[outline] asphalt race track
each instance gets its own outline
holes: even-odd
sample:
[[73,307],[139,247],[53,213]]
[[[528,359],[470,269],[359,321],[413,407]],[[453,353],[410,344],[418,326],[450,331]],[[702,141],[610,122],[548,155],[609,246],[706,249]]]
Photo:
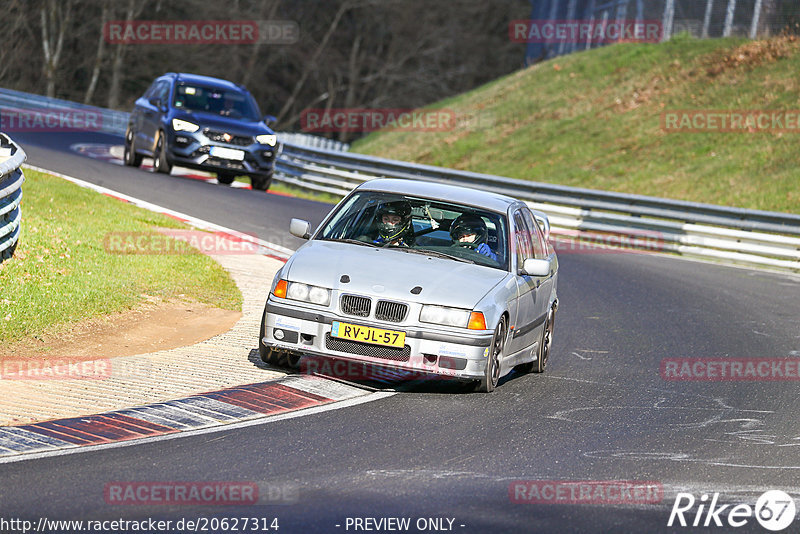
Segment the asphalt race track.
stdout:
[[[800,491],[800,426],[797,422],[797,381],[670,381],[662,379],[659,366],[664,358],[800,358],[800,278],[645,254],[561,254],[560,306],[549,367],[545,375],[509,375],[492,395],[467,393],[458,385],[429,383],[402,388],[398,394],[356,406],[259,425],[163,441],[0,465],[0,508],[21,518],[75,519],[249,517],[278,518],[281,532],[355,532],[353,518],[411,517],[411,533],[419,519],[445,519],[420,523],[424,531],[487,532],[768,532],[752,517],[744,527],[666,527],[677,491],[719,497],[719,503],[753,503],[765,490],[780,489],[796,496]],[[76,142],[121,144],[123,140],[108,135],[18,134],[13,136],[26,150],[30,164],[56,171],[295,249],[300,242],[288,235],[289,218],[301,216],[316,225],[331,207],[326,204],[152,173],[74,154],[68,148]],[[104,488],[113,481],[250,481],[275,491],[273,497],[248,506],[118,506],[106,504]],[[509,497],[509,485],[518,480],[596,481],[651,481],[663,488],[661,503],[628,505],[514,503]],[[696,507],[685,515],[694,521]],[[786,532],[797,532],[797,520]]]

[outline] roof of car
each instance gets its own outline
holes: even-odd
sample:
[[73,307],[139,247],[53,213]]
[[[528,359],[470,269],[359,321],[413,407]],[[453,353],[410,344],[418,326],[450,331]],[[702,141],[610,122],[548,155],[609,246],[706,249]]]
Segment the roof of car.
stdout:
[[177,73],[175,75],[180,82],[186,82],[201,85],[227,89],[242,90],[242,87],[232,82],[222,79],[207,76],[184,73]]
[[396,193],[427,198],[440,199],[482,208],[498,212],[505,212],[511,204],[518,202],[518,200],[505,195],[458,186],[424,181],[404,179],[389,179],[384,178],[368,181],[359,186],[358,190],[366,190]]

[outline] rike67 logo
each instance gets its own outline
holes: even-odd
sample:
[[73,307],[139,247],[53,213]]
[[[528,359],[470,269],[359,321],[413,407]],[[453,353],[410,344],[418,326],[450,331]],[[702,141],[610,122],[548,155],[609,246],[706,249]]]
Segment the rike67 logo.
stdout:
[[796,507],[794,500],[786,493],[780,490],[771,490],[764,493],[758,498],[754,507],[745,503],[733,505],[729,504],[718,505],[719,493],[714,493],[709,502],[709,494],[704,494],[697,500],[693,494],[680,492],[676,496],[668,522],[666,526],[721,527],[725,526],[735,528],[747,525],[754,517],[763,528],[772,531],[780,531],[787,528],[795,519]]

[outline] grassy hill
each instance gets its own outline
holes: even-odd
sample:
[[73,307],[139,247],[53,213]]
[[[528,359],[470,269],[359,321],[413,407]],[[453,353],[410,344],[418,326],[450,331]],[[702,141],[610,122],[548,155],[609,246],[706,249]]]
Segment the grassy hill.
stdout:
[[795,133],[773,133],[665,132],[661,126],[661,113],[676,110],[800,110],[800,40],[790,36],[755,42],[738,39],[698,40],[683,36],[658,44],[619,44],[558,58],[519,71],[469,92],[428,107],[453,109],[459,117],[471,118],[450,132],[376,132],[356,142],[352,151],[403,160],[537,181],[775,211],[800,212],[800,129]]

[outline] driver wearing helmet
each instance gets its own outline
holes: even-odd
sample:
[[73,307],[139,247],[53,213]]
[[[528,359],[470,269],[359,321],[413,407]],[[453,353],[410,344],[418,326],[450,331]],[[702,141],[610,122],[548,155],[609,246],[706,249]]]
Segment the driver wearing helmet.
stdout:
[[373,241],[374,244],[386,245],[410,247],[414,245],[414,236],[411,224],[411,205],[405,200],[386,202],[379,207],[376,214],[377,236]]
[[450,234],[454,245],[469,248],[496,261],[498,256],[491,249],[487,243],[488,233],[487,227],[481,217],[470,213],[464,213],[453,221],[450,226]]

